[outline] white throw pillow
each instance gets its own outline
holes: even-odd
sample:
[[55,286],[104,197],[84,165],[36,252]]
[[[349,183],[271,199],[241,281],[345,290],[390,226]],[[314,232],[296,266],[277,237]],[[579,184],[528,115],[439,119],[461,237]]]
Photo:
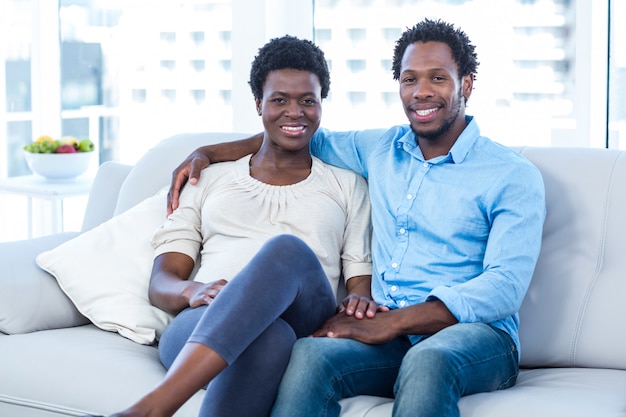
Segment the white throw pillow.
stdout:
[[36,260],[38,265],[56,278],[60,286],[82,314],[103,330],[114,331],[127,338],[141,344],[153,344],[173,317],[151,304],[148,298],[148,289],[154,254],[154,250],[150,242],[154,232],[165,221],[166,211],[166,192],[163,190],[108,221],[51,250],[39,254]]

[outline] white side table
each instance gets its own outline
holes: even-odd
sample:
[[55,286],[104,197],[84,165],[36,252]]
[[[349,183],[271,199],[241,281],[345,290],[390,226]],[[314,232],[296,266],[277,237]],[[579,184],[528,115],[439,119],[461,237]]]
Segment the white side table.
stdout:
[[49,180],[43,177],[36,175],[30,175],[16,177],[0,180],[0,192],[27,196],[28,225],[28,238],[33,237],[33,198],[41,199],[50,201],[52,209],[51,215],[52,221],[51,233],[58,233],[64,231],[63,200],[66,198],[87,195],[91,188],[93,177],[87,176],[80,176],[72,179],[62,180]]

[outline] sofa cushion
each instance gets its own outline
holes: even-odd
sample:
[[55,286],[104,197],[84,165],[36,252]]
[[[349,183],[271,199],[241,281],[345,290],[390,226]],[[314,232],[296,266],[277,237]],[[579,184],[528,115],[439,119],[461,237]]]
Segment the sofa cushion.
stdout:
[[68,297],[62,292],[54,278],[49,274],[38,267],[35,261],[36,256],[40,253],[48,250],[76,236],[77,232],[68,232],[60,234],[53,235],[27,240],[0,244],[0,308],[0,332],[11,334],[32,332],[42,330],[75,326],[87,323],[87,319],[79,313]]
[[176,135],[165,139],[149,150],[140,158],[126,178],[120,189],[114,214],[119,214],[152,195],[165,186],[170,184],[173,170],[190,154],[200,146],[223,142],[232,141],[250,136],[250,134],[238,133],[192,133]]
[[[0,336],[0,368],[3,376],[0,380],[0,417],[43,417],[80,416],[86,413],[108,415],[126,408],[147,393],[163,380],[166,371],[160,362],[156,347],[137,344],[115,333],[104,332],[91,324],[78,327],[7,336]],[[205,391],[201,390],[189,400],[177,413],[176,417],[196,417]]]
[[[127,176],[132,169],[132,166],[112,161],[108,161],[101,164],[93,181],[86,208],[81,229],[82,232],[89,230],[103,223],[113,217],[117,201],[119,190]],[[147,197],[153,195],[156,191],[146,196]],[[139,202],[144,199],[140,199]]]
[[171,315],[152,305],[148,299],[148,289],[154,254],[153,248],[150,241],[155,230],[164,222],[166,214],[166,192],[163,190],[127,211],[100,225],[53,249],[40,254],[37,258],[37,263],[56,278],[62,289],[73,302],[81,313],[103,330],[114,331],[138,343],[147,344],[153,343],[171,319]]
[[[546,368],[548,369],[522,370],[514,387],[508,389],[470,395],[462,397],[459,402],[460,413],[462,417],[557,417],[623,416],[626,409],[626,372],[617,370],[584,368]],[[360,396],[341,400],[342,410],[341,417],[392,417],[393,400],[388,398]]]
[[589,367],[626,369],[626,332],[622,330],[626,309],[623,298],[626,293],[626,257],[624,251],[626,247],[626,194],[623,189],[626,176],[626,152],[605,149],[549,148],[525,148],[520,152],[541,170],[545,185],[547,212],[541,251],[532,281],[520,311],[521,365],[527,367]]

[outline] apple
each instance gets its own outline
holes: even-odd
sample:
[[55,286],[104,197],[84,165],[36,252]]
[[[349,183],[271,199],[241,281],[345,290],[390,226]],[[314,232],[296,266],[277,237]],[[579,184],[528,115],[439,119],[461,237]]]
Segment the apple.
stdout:
[[77,151],[76,150],[73,145],[69,144],[62,144],[58,146],[56,150],[56,153],[74,153]]
[[85,138],[79,142],[77,146],[77,150],[81,152],[90,152],[94,150],[95,146],[93,142],[89,139]]

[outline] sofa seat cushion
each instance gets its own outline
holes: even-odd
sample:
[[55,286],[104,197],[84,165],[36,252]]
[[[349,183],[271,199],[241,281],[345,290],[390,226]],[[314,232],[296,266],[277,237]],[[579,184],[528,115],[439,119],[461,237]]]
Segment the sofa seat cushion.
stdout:
[[[86,413],[107,414],[126,408],[159,383],[165,374],[155,347],[137,344],[115,333],[102,331],[91,324],[74,328],[51,330],[19,335],[0,336],[0,369],[12,378],[0,378],[0,415],[16,417],[45,416],[74,416]],[[515,387],[507,390],[462,397],[460,403],[461,417],[555,417],[624,416],[626,408],[626,371],[621,370],[577,368],[522,370]],[[341,401],[343,409],[341,417],[391,417],[392,399],[362,396]],[[175,416],[179,417],[196,417],[205,391],[201,391],[191,398]]]
[[[506,390],[477,394],[465,397],[460,400],[461,417],[554,417],[561,416],[566,417],[626,416],[626,371],[620,370],[584,368],[546,368],[522,370],[515,386]],[[391,417],[393,403],[390,399],[375,397],[358,397],[342,401],[343,412],[341,417]]]
[[[39,415],[52,416],[75,416],[89,413],[106,415],[126,408],[157,385],[164,377],[165,371],[158,358],[158,353],[155,347],[138,344],[112,332],[105,332],[91,324],[78,327],[24,334],[0,336],[0,368],[6,377],[0,378],[0,416],[22,417]],[[200,391],[175,416],[180,417],[196,417],[204,391]]]

